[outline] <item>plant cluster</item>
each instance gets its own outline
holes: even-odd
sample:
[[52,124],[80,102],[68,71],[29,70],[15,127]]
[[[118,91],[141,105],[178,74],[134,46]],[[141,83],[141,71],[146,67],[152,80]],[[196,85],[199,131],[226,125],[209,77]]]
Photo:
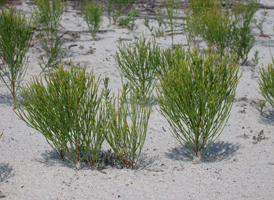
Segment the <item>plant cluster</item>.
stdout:
[[88,26],[90,32],[94,40],[98,32],[102,22],[103,11],[103,7],[96,3],[92,1],[90,2],[84,1],[82,11],[84,18]]
[[20,14],[21,13],[12,7],[6,11],[3,7],[1,10],[0,17],[0,57],[3,63],[0,67],[0,79],[7,87],[10,91],[13,97],[14,102],[16,98],[16,93],[25,74],[28,67],[28,57],[25,56],[29,48],[32,38],[32,21],[28,22],[25,17]]
[[[65,5],[63,0],[37,0],[34,16],[45,46],[46,54],[40,56],[40,65],[42,69],[55,68],[48,76],[38,77],[33,77],[25,87],[19,87],[27,68],[25,55],[30,44],[32,27],[31,22],[27,23],[24,16],[23,17],[11,7],[8,11],[2,9],[0,16],[0,53],[3,64],[0,68],[0,78],[7,86],[13,95],[15,107],[14,112],[29,126],[42,133],[51,147],[64,159],[65,155],[70,157],[75,167],[79,169],[82,161],[87,161],[91,168],[95,167],[100,156],[102,143],[106,140],[113,150],[120,161],[125,167],[135,169],[146,138],[148,123],[152,109],[151,96],[157,81],[157,94],[159,106],[159,111],[167,120],[170,125],[172,134],[181,144],[185,143],[190,147],[185,149],[191,158],[200,160],[205,154],[210,146],[220,135],[229,117],[237,86],[241,75],[239,69],[238,58],[244,63],[250,50],[254,44],[254,37],[251,32],[251,23],[258,4],[258,0],[239,1],[233,4],[227,0],[224,8],[219,1],[211,0],[198,0],[190,2],[190,11],[186,17],[186,28],[193,37],[202,37],[207,43],[209,50],[203,50],[200,54],[198,48],[184,50],[180,45],[173,49],[173,40],[179,0],[168,0],[163,3],[164,12],[158,9],[157,19],[159,27],[149,27],[149,18],[145,18],[144,23],[155,36],[163,35],[168,26],[171,30],[172,40],[172,48],[163,50],[158,46],[154,40],[147,40],[143,37],[135,40],[133,44],[119,45],[115,60],[119,71],[128,81],[119,92],[117,96],[110,96],[109,81],[108,76],[103,81],[105,88],[99,91],[99,86],[103,80],[96,78],[93,72],[87,73],[86,69],[72,63],[68,71],[58,64],[65,54],[61,50],[62,43],[58,34],[60,27],[60,21]],[[108,0],[107,13],[112,16],[115,23],[118,18],[121,26],[129,26],[133,29],[135,17],[137,12],[132,9],[134,0]],[[84,1],[82,12],[94,39],[101,25],[103,10],[98,3]],[[260,71],[259,87],[264,97],[274,108],[274,58],[266,69]],[[252,71],[258,63],[258,50],[254,55]],[[24,98],[21,102],[15,97],[18,88]],[[266,101],[259,101],[261,113]],[[265,21],[263,17],[257,26],[262,29],[262,25]],[[122,14],[128,16],[119,18]]]
[[126,27],[130,29],[131,30],[133,30],[135,19],[136,21],[136,15],[138,12],[138,10],[132,9],[131,8],[130,14],[129,12],[128,16],[124,17],[120,17],[119,20],[119,25],[122,27]]
[[160,112],[167,120],[171,127],[171,132],[182,145],[184,141],[192,152],[185,148],[190,157],[193,152],[195,158],[203,157],[210,145],[217,139],[224,127],[228,119],[233,102],[239,78],[239,65],[237,65],[235,59],[230,59],[226,53],[221,60],[220,54],[206,52],[205,54],[199,53],[197,48],[186,50],[179,47],[175,50],[180,56],[175,57],[177,58],[172,67],[163,71],[163,77],[157,90]]
[[166,29],[170,28],[172,41],[172,49],[173,47],[173,42],[175,26],[175,23],[178,16],[178,7],[179,1],[177,0],[168,0],[163,2],[162,1],[162,5],[163,9],[157,9],[156,18],[158,25],[159,26],[152,26],[152,28],[149,24],[149,17],[145,17],[143,23],[149,30],[155,38],[156,37],[161,37],[165,35]]
[[[107,79],[105,79],[105,84],[106,90],[99,92],[98,88],[101,82],[100,78],[96,79],[93,72],[86,74],[86,68],[80,69],[80,66],[72,64],[69,71],[65,70],[62,65],[48,76],[45,75],[42,80],[35,76],[25,87],[20,89],[24,99],[23,101],[17,101],[15,113],[30,127],[35,129],[44,135],[48,143],[58,154],[63,159],[65,155],[69,156],[73,162],[74,166],[79,169],[82,160],[86,160],[93,169],[101,153],[101,145],[106,138],[112,148],[125,167],[129,167],[133,169],[136,165],[142,148],[145,141],[148,121],[152,107],[136,100],[137,93],[129,89],[130,97],[130,107],[126,96],[128,89],[121,91],[122,96],[108,98]],[[105,97],[106,102],[102,102]],[[44,86],[43,82],[47,83]]]
[[110,23],[111,23],[111,18],[115,24],[119,18],[122,14],[128,16],[130,11],[131,11],[135,2],[135,0],[108,0],[107,5],[106,11],[107,11]]
[[[100,78],[96,79],[93,72],[86,74],[86,68],[80,69],[78,65],[74,66],[72,63],[70,71],[63,70],[63,66],[59,66],[59,68],[48,77],[46,75],[41,79],[35,77],[24,87],[20,90],[25,100],[17,102],[18,109],[14,112],[31,127],[42,133],[52,148],[63,158],[65,154],[70,156],[76,168],[80,168],[80,161],[85,158],[89,162],[91,166],[96,162],[100,154],[101,146],[104,139],[103,135],[106,130],[104,119],[105,119],[101,104],[103,93],[98,95],[98,88],[101,82]],[[47,82],[46,87],[42,82]]]
[[60,38],[58,34],[60,27],[60,21],[66,5],[63,0],[37,0],[36,5],[37,6],[34,10],[34,16],[36,20],[36,24],[40,31],[40,36],[43,42],[45,50],[45,54],[40,56],[39,57],[40,62],[39,64],[43,72],[44,70],[53,68],[58,65],[61,59],[63,59],[65,55],[65,51],[60,51],[63,43]]
[[248,0],[244,2],[240,1],[238,2],[234,2],[230,8],[230,2],[231,1],[227,0],[225,8],[223,8],[221,2],[213,0],[199,0],[195,1],[191,1],[190,4],[191,11],[187,14],[186,19],[186,29],[189,33],[189,38],[198,37],[196,36],[203,38],[206,42],[209,48],[212,50],[216,49],[220,55],[224,55],[225,53],[236,54],[241,61],[242,65],[246,62],[248,54],[253,46],[255,41],[255,38],[251,30],[251,25],[254,21],[254,15],[257,9],[258,0]]

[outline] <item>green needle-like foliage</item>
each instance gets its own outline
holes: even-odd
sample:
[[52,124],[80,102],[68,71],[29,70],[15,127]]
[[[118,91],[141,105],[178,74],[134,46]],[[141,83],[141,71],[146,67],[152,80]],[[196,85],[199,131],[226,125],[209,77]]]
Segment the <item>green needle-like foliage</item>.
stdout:
[[116,53],[115,59],[120,73],[132,83],[142,96],[151,92],[154,88],[154,84],[157,79],[159,72],[159,68],[161,61],[161,48],[157,45],[155,41],[146,40],[145,38],[135,39],[134,44],[122,45],[119,46],[119,53]]
[[[188,145],[196,158],[203,157],[209,147],[218,137],[221,133],[228,119],[236,91],[236,87],[239,81],[239,66],[235,64],[235,60],[229,59],[226,53],[221,60],[220,55],[210,53],[200,54],[197,48],[186,51],[177,47],[177,54],[181,54],[174,63],[173,67],[163,71],[163,76],[160,80],[160,84],[157,90],[160,112],[168,121],[171,127],[171,131],[175,138],[183,145],[184,141]],[[191,158],[191,152],[185,149]]]
[[28,57],[26,55],[30,45],[32,37],[32,22],[27,23],[25,16],[21,16],[20,12],[15,11],[15,10],[12,6],[9,10],[1,9],[0,18],[0,57],[3,63],[0,67],[0,80],[5,84],[12,94],[14,102],[16,98],[16,92],[19,87],[21,82],[23,79],[25,74],[28,67],[27,60],[28,62]]
[[84,18],[87,24],[91,34],[93,38],[93,40],[96,36],[98,32],[102,22],[103,11],[103,7],[96,3],[92,1],[88,3],[88,2],[84,1],[86,2],[82,5],[84,6],[82,10]]
[[86,74],[86,68],[80,69],[80,66],[75,66],[72,64],[69,71],[63,69],[63,66],[61,66],[48,76],[45,75],[42,79],[35,77],[20,90],[24,98],[23,102],[18,101],[18,109],[14,111],[22,120],[26,122],[28,126],[35,129],[44,135],[50,146],[59,154],[62,159],[66,153],[72,160],[77,170],[80,166],[80,160],[87,159],[91,167],[95,164],[100,154],[101,146],[104,140],[103,134],[106,130],[104,113],[101,104],[103,92],[99,95],[97,93],[101,80],[95,78],[93,72]]
[[272,58],[272,64],[269,64],[267,68],[262,68],[260,71],[260,77],[258,81],[261,93],[268,103],[274,108],[274,66],[274,58]]
[[107,8],[106,8],[108,15],[110,23],[112,18],[114,23],[116,23],[118,18],[123,14],[126,15],[132,10],[135,0],[108,0],[107,4]]
[[126,27],[130,29],[131,30],[133,30],[135,19],[136,21],[136,15],[138,12],[138,10],[132,9],[131,8],[130,14],[129,12],[128,16],[119,18],[119,25],[122,27]]
[[234,1],[231,7],[229,6],[231,2],[230,0],[226,0],[226,6],[227,7],[223,8],[221,2],[213,0],[196,0],[190,2],[190,6],[191,10],[187,15],[186,20],[186,29],[189,33],[190,37],[200,36],[207,43],[208,47],[212,50],[217,50],[219,54],[223,55],[226,53],[236,54],[238,58],[242,60],[242,65],[246,62],[248,54],[253,46],[254,44],[255,38],[252,33],[251,26],[254,20],[254,15],[257,9],[258,1],[260,0],[254,0],[240,1],[236,3]]
[[179,1],[175,0],[166,0],[164,4],[165,10],[166,10],[166,14],[168,18],[169,22],[168,21],[169,25],[169,26],[171,30],[172,45],[172,49],[174,47],[173,43],[174,33],[175,26],[176,21],[175,21],[178,16],[178,7]]
[[[125,84],[123,90],[118,92],[118,96],[113,98],[107,103],[107,107],[106,111],[108,118],[108,126],[109,130],[105,134],[105,138],[109,144],[124,166],[128,168],[134,169],[136,166],[142,149],[146,138],[147,128],[149,119],[151,112],[151,102],[148,103],[143,101],[140,101],[138,97],[138,91],[133,87],[128,88]],[[129,99],[127,99],[127,93],[129,93]]]
[[65,54],[61,49],[63,43],[58,35],[58,33],[60,26],[61,17],[64,11],[65,5],[64,0],[37,0],[36,4],[37,8],[34,9],[34,15],[37,25],[39,29],[41,38],[42,38],[45,51],[44,55],[39,56],[40,63],[39,64],[42,70],[42,72],[47,69],[53,68],[58,65],[59,61],[64,58]]

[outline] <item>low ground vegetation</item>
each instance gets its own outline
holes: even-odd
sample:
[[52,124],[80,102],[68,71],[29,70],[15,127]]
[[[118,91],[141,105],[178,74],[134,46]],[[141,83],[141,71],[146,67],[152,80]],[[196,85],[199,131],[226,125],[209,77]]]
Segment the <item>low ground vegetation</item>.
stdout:
[[[51,147],[57,152],[61,159],[69,157],[76,169],[81,169],[81,162],[86,161],[93,170],[101,158],[102,153],[101,149],[102,143],[106,140],[111,147],[115,154],[115,158],[125,167],[133,169],[138,165],[138,160],[144,144],[151,114],[153,93],[156,88],[159,111],[169,122],[172,134],[182,145],[187,144],[190,150],[185,149],[191,158],[199,162],[210,146],[220,135],[229,117],[236,90],[241,74],[238,65],[246,63],[250,51],[254,44],[255,38],[251,31],[251,27],[259,0],[240,1],[235,4],[227,0],[224,7],[219,1],[209,0],[190,1],[190,9],[185,11],[183,16],[184,22],[182,26],[188,33],[189,45],[198,38],[202,38],[207,43],[207,49],[201,50],[198,46],[185,49],[178,44],[176,49],[173,43],[174,30],[178,26],[176,19],[180,17],[177,11],[179,2],[171,0],[166,1],[163,5],[168,20],[164,20],[159,10],[157,17],[159,24],[158,29],[150,27],[148,18],[143,22],[155,37],[164,35],[168,26],[171,30],[172,48],[163,49],[158,46],[154,40],[147,40],[143,38],[136,39],[132,44],[118,46],[118,51],[115,58],[118,69],[127,82],[122,85],[123,89],[118,91],[118,95],[111,96],[108,86],[109,78],[103,80],[105,87],[100,91],[99,86],[102,81],[99,76],[97,79],[93,72],[87,73],[86,69],[72,63],[66,71],[59,61],[65,56],[61,49],[62,44],[59,33],[61,16],[65,8],[65,2],[61,0],[37,0],[33,15],[36,22],[27,24],[25,19],[13,7],[1,9],[0,37],[1,47],[0,54],[3,64],[0,68],[0,76],[13,95],[15,107],[14,112],[29,126],[43,134]],[[108,0],[106,5],[85,1],[82,13],[93,38],[97,36],[101,23],[103,11],[107,12],[110,22],[115,23],[119,20],[120,25],[134,27],[134,20],[137,13],[133,11],[134,0]],[[32,78],[24,87],[20,83],[27,68],[24,64],[27,59],[25,56],[31,39],[32,26],[38,28],[45,47],[45,53],[40,58],[42,71],[49,70],[47,75]],[[266,100],[274,107],[273,99],[274,95],[273,86],[274,78],[273,64],[269,64],[267,68],[261,70],[259,83],[262,94]],[[14,92],[18,89],[23,96],[24,100],[17,99]],[[258,63],[258,52],[254,59]],[[258,26],[262,28],[263,19]],[[14,20],[10,23],[4,20]],[[11,34],[11,28],[16,35]]]

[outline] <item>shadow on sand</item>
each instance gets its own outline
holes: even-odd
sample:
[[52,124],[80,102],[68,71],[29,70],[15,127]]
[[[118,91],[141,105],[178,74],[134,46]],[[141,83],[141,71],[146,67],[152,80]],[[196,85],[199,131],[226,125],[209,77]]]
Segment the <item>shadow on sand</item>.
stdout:
[[[240,148],[240,145],[222,141],[218,141],[213,143],[212,143],[208,150],[204,156],[201,161],[204,162],[219,162],[224,160],[228,160],[233,157]],[[192,160],[189,156],[185,150],[185,148],[188,152],[192,152],[191,151],[190,147],[186,144],[185,143],[184,148],[180,146],[170,149],[166,154],[167,157],[174,160],[192,161]]]
[[274,112],[272,109],[271,111],[264,113],[263,112],[260,116],[260,121],[265,124],[274,125]]
[[15,174],[13,167],[9,165],[11,164],[7,163],[0,163],[0,182],[3,182],[9,178],[13,177]]

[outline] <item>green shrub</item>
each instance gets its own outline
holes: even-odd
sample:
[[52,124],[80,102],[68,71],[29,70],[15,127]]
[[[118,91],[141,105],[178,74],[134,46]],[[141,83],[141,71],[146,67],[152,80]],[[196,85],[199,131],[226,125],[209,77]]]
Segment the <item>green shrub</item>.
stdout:
[[28,67],[27,60],[28,62],[28,57],[26,55],[30,45],[32,37],[32,20],[28,24],[25,16],[21,16],[20,12],[14,11],[16,10],[12,7],[8,10],[2,9],[0,15],[0,57],[3,63],[0,67],[0,77],[1,81],[5,84],[10,91],[15,102],[16,97],[16,93],[25,74]]
[[[105,138],[119,159],[125,167],[133,169],[136,167],[139,157],[145,141],[146,137],[148,122],[151,112],[151,104],[144,101],[140,101],[138,97],[138,91],[133,87],[128,88],[127,84],[123,86],[123,90],[118,92],[118,96],[116,97],[113,96],[111,100],[107,103],[106,107],[106,111],[108,118],[108,131],[104,132],[105,134]],[[129,93],[129,99],[128,99],[127,93]]]
[[86,2],[82,5],[84,6],[82,10],[84,18],[88,26],[90,32],[93,38],[93,40],[96,36],[98,32],[102,22],[103,11],[103,7],[96,3],[92,1],[88,3]]
[[188,13],[186,17],[186,29],[189,33],[190,37],[200,36],[207,43],[208,47],[212,50],[216,49],[222,56],[226,53],[236,54],[243,64],[246,62],[248,54],[253,46],[255,39],[254,35],[252,34],[251,25],[254,21],[254,15],[257,9],[258,0],[250,0],[243,2],[238,2],[233,4],[231,8],[229,7],[230,1],[226,1],[226,7],[222,8],[221,2],[213,0],[197,0],[195,1],[191,1],[190,4],[191,12]]
[[253,47],[255,42],[255,38],[253,34],[252,35],[252,31],[251,27],[252,23],[255,23],[254,16],[257,10],[258,4],[260,0],[248,0],[243,3],[236,3],[232,8],[232,12],[234,20],[233,28],[232,33],[233,43],[228,47],[231,49],[231,53],[233,53],[237,55],[240,60],[241,58],[241,64],[245,64],[248,58],[248,55],[250,51]]
[[127,45],[121,45],[117,48],[119,48],[119,53],[116,53],[115,59],[119,70],[121,74],[125,77],[132,83],[142,96],[151,92],[154,88],[154,84],[157,79],[159,71],[159,67],[161,62],[161,48],[157,45],[155,41],[148,40],[148,41],[144,38],[139,39],[135,39],[134,45],[129,44]]
[[58,65],[61,59],[63,59],[65,55],[65,51],[60,51],[63,43],[58,35],[60,27],[60,23],[61,17],[64,11],[65,5],[64,0],[37,0],[36,5],[37,6],[34,10],[34,16],[36,20],[37,27],[38,27],[40,32],[40,36],[43,41],[43,45],[45,48],[45,54],[40,56],[39,57],[40,62],[39,64],[43,72],[44,70],[53,68]]
[[269,64],[267,68],[262,68],[260,71],[260,77],[258,81],[260,90],[262,95],[270,105],[274,108],[274,67],[273,69],[274,63],[274,58],[272,58],[272,64]]
[[[175,138],[183,145],[184,141],[189,146],[195,158],[203,157],[210,145],[217,139],[224,127],[228,119],[239,79],[239,66],[235,64],[235,60],[229,59],[226,53],[221,60],[221,56],[215,53],[210,53],[200,54],[197,48],[186,51],[177,47],[175,55],[178,55],[173,67],[163,71],[163,75],[160,80],[160,84],[157,90],[159,107],[159,111],[168,121],[171,127],[171,131]],[[188,149],[185,149],[189,156],[192,157]]]
[[104,113],[101,104],[103,92],[99,95],[97,93],[101,80],[95,78],[93,72],[86,74],[86,68],[81,69],[72,64],[69,71],[63,69],[62,65],[47,77],[46,74],[42,80],[35,76],[25,87],[20,90],[24,98],[23,102],[18,101],[18,109],[14,111],[22,120],[26,122],[28,126],[35,129],[44,135],[50,146],[59,154],[62,159],[66,153],[72,160],[77,170],[80,166],[81,159],[87,159],[91,167],[95,164],[100,154],[101,146],[104,139],[103,135],[106,130]]

